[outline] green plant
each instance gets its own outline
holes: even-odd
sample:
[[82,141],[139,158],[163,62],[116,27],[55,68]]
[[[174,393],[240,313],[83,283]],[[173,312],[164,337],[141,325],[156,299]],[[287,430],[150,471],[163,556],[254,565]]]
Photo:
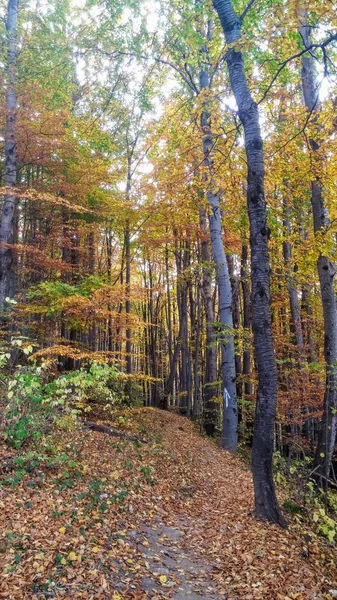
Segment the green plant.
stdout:
[[336,520],[329,516],[324,508],[321,507],[313,513],[313,519],[317,527],[317,531],[325,537],[331,542],[333,542],[337,534],[337,524]]
[[26,338],[14,338],[11,342],[11,347],[20,348],[25,356],[29,357],[29,364],[18,365],[8,377],[7,365],[11,355],[10,350],[6,347],[0,354],[0,379],[3,385],[6,403],[2,416],[3,425],[2,436],[9,445],[19,448],[32,441],[39,440],[53,429],[54,425],[67,429],[72,428],[79,412],[90,410],[91,401],[97,398],[107,406],[113,406],[120,401],[120,397],[113,389],[114,381],[118,379],[118,372],[115,367],[105,364],[92,363],[88,367],[56,376],[51,362],[42,361],[39,365],[32,356],[34,344]]
[[[58,475],[55,481],[60,488],[68,487],[72,487],[75,478],[82,477],[82,473],[79,471],[77,462],[64,453],[58,456],[50,456],[47,454],[34,451],[30,451],[5,461],[2,467],[2,471],[7,473],[4,478],[0,481],[0,485],[15,488],[24,480],[26,480],[26,486],[32,488],[41,487],[45,478],[45,471],[56,471]],[[34,478],[30,480],[27,476],[31,477],[34,473]]]
[[283,504],[283,508],[288,512],[294,514],[298,514],[302,512],[302,511],[301,507],[293,503],[291,499],[286,499]]
[[91,410],[90,405],[90,401],[98,399],[106,406],[113,406],[120,402],[118,395],[112,389],[112,382],[117,379],[119,374],[117,369],[113,366],[93,362],[88,369],[82,369],[63,374],[53,380],[45,386],[44,391],[45,394],[44,403],[49,403],[54,407],[62,405],[66,405],[73,408],[74,414],[82,411],[86,412]]
[[145,479],[147,484],[153,485],[155,482],[151,475],[153,471],[153,468],[150,466],[143,465],[145,466],[140,467],[140,471],[143,475]]

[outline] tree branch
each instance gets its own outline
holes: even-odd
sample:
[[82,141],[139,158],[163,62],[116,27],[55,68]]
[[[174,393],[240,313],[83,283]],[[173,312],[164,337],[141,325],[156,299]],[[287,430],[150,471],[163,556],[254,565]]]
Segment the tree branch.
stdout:
[[121,439],[133,441],[137,441],[143,443],[147,443],[147,441],[143,439],[139,439],[138,437],[124,433],[123,433],[116,429],[107,426],[103,424],[99,424],[89,421],[84,421],[83,423],[85,427],[91,430],[101,432],[106,434],[110,436],[117,437]]
[[253,6],[255,4],[256,0],[250,0],[250,1],[239,18],[241,23],[242,23],[244,19]]
[[282,62],[265,91],[262,97],[257,103],[258,104],[262,103],[265,99],[274,83],[285,66],[289,63],[297,58],[299,58],[303,55],[312,50],[318,49],[320,48],[323,52],[324,58],[326,55],[326,47],[332,42],[337,40],[337,32],[330,35],[327,39],[320,43],[314,43],[309,46],[305,47],[304,49],[288,58]]

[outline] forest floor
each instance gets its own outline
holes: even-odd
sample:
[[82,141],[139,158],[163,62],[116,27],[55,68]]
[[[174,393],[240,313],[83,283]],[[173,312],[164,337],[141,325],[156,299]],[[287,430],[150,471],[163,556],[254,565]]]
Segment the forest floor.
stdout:
[[[337,596],[335,549],[318,537],[295,516],[289,516],[289,531],[254,519],[252,480],[246,463],[239,457],[231,456],[200,435],[196,427],[186,419],[175,414],[152,409],[134,409],[120,415],[117,427],[146,439],[147,444],[112,438],[105,434],[86,430],[72,431],[48,441],[47,451],[56,458],[49,463],[32,457],[25,469],[11,470],[13,456],[19,465],[22,452],[1,447],[2,481],[0,488],[0,523],[1,597],[16,600],[49,598],[107,600],[142,599],[208,600],[300,600],[329,599]],[[40,440],[40,452],[47,442]]]

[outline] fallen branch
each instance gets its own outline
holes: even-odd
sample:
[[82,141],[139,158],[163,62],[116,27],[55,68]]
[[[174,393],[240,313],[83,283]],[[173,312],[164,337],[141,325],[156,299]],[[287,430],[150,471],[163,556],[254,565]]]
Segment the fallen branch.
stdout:
[[116,429],[109,427],[105,425],[96,423],[89,421],[84,421],[83,423],[85,427],[91,430],[101,432],[111,436],[126,440],[135,441],[143,443],[147,443],[147,440],[141,439],[135,436],[121,432]]

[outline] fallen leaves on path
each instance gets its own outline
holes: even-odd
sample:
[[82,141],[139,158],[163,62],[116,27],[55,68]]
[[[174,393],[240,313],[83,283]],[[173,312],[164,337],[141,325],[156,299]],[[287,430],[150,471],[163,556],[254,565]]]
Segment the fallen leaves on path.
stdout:
[[[252,516],[253,498],[251,474],[242,460],[218,449],[213,443],[199,435],[194,425],[178,415],[153,409],[136,409],[125,414],[120,429],[149,439],[145,446],[128,440],[115,440],[101,433],[88,431],[71,432],[58,441],[61,451],[69,457],[68,466],[55,472],[41,469],[31,472],[14,488],[2,485],[0,489],[1,573],[1,597],[16,600],[48,598],[77,598],[97,600],[136,600],[172,598],[177,600],[205,598],[211,600],[310,600],[331,598],[327,590],[336,587],[333,549],[313,536],[308,544],[304,532],[295,522],[288,531],[258,521]],[[14,452],[2,447],[2,464],[6,464]]]

